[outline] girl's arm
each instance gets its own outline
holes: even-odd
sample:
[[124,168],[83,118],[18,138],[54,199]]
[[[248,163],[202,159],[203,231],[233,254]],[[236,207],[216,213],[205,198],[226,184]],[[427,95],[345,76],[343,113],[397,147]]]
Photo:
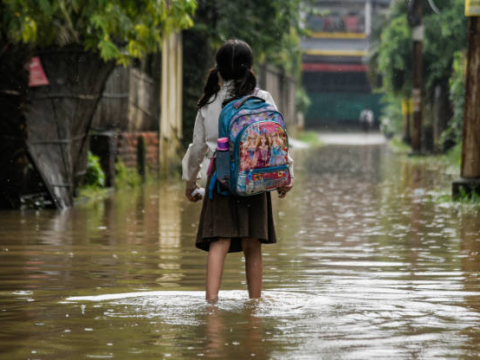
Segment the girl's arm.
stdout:
[[195,184],[200,171],[202,162],[208,150],[208,147],[206,143],[205,130],[205,121],[200,111],[198,111],[195,123],[192,143],[190,144],[182,161],[182,179],[186,181],[186,185],[187,189],[195,189],[196,185]]
[[289,153],[288,155],[288,162],[287,162],[288,164],[290,175],[292,179],[292,183],[293,181],[294,176],[294,172],[293,165],[294,161],[290,155]]

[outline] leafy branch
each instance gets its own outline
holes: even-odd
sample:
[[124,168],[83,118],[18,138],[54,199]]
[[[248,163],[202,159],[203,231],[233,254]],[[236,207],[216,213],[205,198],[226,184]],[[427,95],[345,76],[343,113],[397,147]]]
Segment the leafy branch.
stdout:
[[119,63],[128,64],[131,58],[139,58],[158,49],[162,39],[171,32],[175,30],[185,29],[193,26],[192,17],[196,9],[196,0],[47,0],[1,0],[0,27],[2,41],[27,44],[33,46],[47,46],[52,45],[63,46],[69,44],[81,44],[88,50],[99,51],[101,56],[104,60],[115,60]]

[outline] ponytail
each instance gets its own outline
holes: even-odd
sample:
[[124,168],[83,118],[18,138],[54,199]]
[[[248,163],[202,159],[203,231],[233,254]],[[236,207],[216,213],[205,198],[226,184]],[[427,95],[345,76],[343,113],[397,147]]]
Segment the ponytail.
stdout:
[[[219,70],[215,67],[210,70],[204,89],[204,92],[197,104],[197,109],[199,109],[215,100],[217,94],[220,89],[218,71]],[[213,96],[215,97],[210,101],[210,98]]]
[[224,81],[232,81],[232,88],[228,89],[228,96],[231,97],[223,102],[223,106],[230,101],[250,94],[255,90],[257,83],[256,75],[251,69],[253,65],[253,53],[249,45],[245,41],[235,39],[226,41],[217,52],[215,56],[216,67],[211,69],[205,86],[203,95],[198,102],[197,107],[199,109],[215,100],[220,89],[219,80],[220,75]]
[[234,81],[234,87],[230,98],[225,99],[222,105],[224,106],[231,101],[244,96],[249,95],[253,93],[256,87],[257,83],[256,76],[252,69],[247,69],[243,77]]

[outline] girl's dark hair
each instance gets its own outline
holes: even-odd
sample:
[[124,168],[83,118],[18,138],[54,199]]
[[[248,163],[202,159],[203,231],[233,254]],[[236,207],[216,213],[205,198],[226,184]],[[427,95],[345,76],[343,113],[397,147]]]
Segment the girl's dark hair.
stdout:
[[225,81],[233,80],[233,88],[229,95],[232,96],[223,102],[223,106],[232,100],[252,93],[256,86],[257,82],[255,74],[252,70],[253,62],[253,53],[249,45],[245,42],[241,40],[229,40],[220,47],[215,56],[216,64],[215,68],[210,70],[204,90],[204,92],[197,105],[198,109],[214,101],[218,92],[220,89],[218,72]]

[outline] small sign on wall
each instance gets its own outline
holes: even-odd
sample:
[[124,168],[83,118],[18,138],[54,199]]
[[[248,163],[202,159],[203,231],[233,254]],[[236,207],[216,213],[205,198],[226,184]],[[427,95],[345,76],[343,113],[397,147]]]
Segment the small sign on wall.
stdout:
[[416,112],[420,112],[421,110],[422,98],[422,94],[420,89],[415,89],[415,87],[412,91],[412,96],[413,110],[414,114]]
[[468,16],[480,16],[480,0],[465,0],[465,15]]
[[32,57],[31,61],[29,65],[29,87],[31,87],[49,85],[49,82],[44,71],[39,57]]

